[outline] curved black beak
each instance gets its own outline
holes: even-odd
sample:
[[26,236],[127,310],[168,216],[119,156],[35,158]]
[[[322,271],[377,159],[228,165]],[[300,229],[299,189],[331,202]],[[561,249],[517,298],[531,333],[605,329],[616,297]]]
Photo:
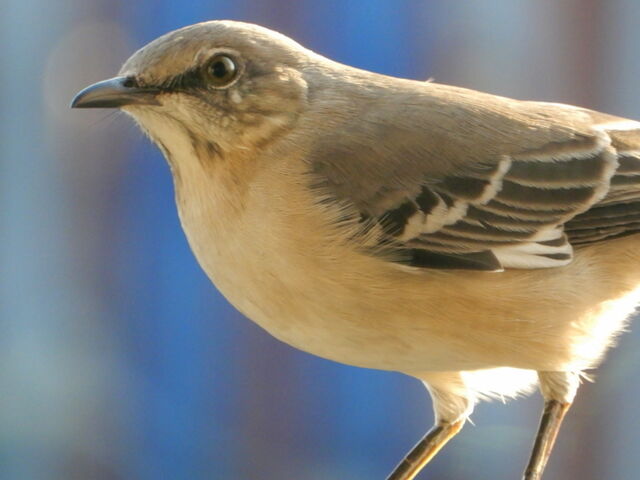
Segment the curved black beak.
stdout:
[[120,76],[93,84],[80,91],[74,98],[71,103],[71,108],[116,108],[128,105],[161,105],[157,98],[159,89],[138,87],[135,82],[131,77]]

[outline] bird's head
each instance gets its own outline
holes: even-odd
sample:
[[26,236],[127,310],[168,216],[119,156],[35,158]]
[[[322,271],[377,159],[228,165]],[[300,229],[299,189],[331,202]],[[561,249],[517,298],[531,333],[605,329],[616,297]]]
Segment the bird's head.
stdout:
[[81,91],[72,102],[73,108],[120,108],[132,116],[161,148],[170,161],[179,154],[175,151],[187,148],[204,155],[223,155],[230,151],[252,150],[268,143],[293,124],[305,106],[307,97],[307,82],[303,76],[304,67],[315,55],[287,37],[256,25],[229,21],[211,21],[190,26],[168,33],[143,47],[127,60],[116,77],[90,86]]

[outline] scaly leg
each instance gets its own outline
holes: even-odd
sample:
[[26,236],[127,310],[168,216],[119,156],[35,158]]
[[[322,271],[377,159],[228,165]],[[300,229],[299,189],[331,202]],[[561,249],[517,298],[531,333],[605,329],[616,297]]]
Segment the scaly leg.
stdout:
[[412,480],[451,438],[460,431],[464,424],[464,419],[451,423],[444,423],[434,426],[423,438],[409,453],[405,458],[395,469],[386,480]]
[[545,400],[545,404],[538,431],[532,451],[529,462],[523,476],[523,480],[540,480],[552,450],[562,422],[573,401],[579,382],[579,374],[572,372],[539,372],[540,386]]
[[536,438],[532,451],[531,456],[522,480],[540,480],[554,444],[563,419],[572,403],[563,403],[556,400],[550,400],[545,402],[545,406]]
[[422,380],[429,391],[432,398],[435,417],[435,425],[409,453],[386,480],[412,480],[422,469],[440,450],[447,442],[461,430],[474,405],[473,395],[469,392],[460,373],[456,372],[431,372],[415,376]]

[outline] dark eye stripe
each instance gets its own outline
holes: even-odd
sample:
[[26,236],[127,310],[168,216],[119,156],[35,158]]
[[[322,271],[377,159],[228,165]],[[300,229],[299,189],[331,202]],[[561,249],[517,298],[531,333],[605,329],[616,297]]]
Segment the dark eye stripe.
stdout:
[[183,73],[170,78],[164,82],[159,87],[160,89],[168,91],[182,91],[196,88],[200,88],[204,86],[204,83],[201,68],[194,68],[196,69],[191,69]]

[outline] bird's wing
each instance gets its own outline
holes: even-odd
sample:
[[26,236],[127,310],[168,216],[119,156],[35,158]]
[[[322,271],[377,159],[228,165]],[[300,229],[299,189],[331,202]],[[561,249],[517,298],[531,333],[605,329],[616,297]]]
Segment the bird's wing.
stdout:
[[357,122],[344,125],[340,136],[325,138],[309,154],[315,186],[340,203],[356,211],[365,230],[378,229],[380,244],[395,250],[398,261],[415,267],[498,271],[507,268],[533,269],[567,265],[573,258],[571,239],[581,244],[640,229],[640,123],[562,105],[510,101],[496,97],[488,97],[489,107],[460,105],[440,116],[440,121],[421,125],[417,114],[410,109],[405,117],[362,115]]
[[571,244],[578,246],[626,235],[640,231],[640,126],[635,122],[610,122],[605,125],[617,155],[618,166],[609,184],[609,188],[605,196],[588,210],[578,215],[567,222],[564,227]]

